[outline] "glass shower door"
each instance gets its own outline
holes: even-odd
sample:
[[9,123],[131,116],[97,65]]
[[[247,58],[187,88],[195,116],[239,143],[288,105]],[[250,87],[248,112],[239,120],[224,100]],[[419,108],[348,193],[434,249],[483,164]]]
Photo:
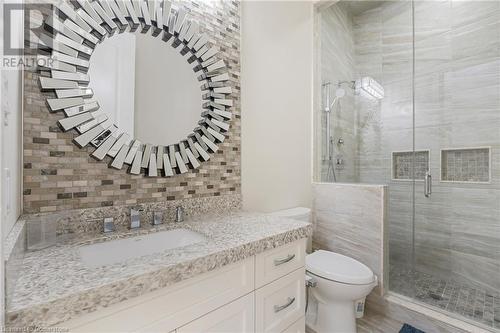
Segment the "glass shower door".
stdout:
[[[412,3],[408,1],[387,1],[380,6],[380,56],[371,58],[380,60],[379,74],[385,90],[385,96],[381,103],[381,110],[372,119],[379,117],[378,126],[366,126],[365,132],[360,132],[361,141],[360,156],[364,163],[362,182],[377,181],[388,185],[388,205],[389,261],[389,290],[412,298],[416,296],[413,279],[414,271],[414,198],[415,192],[414,155],[413,69],[413,44]],[[366,23],[374,21],[365,18]],[[368,42],[367,49],[371,46]]]
[[414,242],[414,269],[413,280],[416,299],[423,302],[488,326],[500,328],[500,209],[500,1],[414,1],[414,8],[414,167],[415,181],[413,234]]
[[[340,182],[388,185],[389,287],[390,291],[486,326],[500,328],[500,0],[484,1],[453,0],[423,1],[340,1],[322,9],[318,21],[320,50],[317,55],[320,75],[316,83],[318,106],[315,110],[315,180],[322,182]],[[371,78],[384,89],[384,94],[362,95],[356,87],[365,78]]]

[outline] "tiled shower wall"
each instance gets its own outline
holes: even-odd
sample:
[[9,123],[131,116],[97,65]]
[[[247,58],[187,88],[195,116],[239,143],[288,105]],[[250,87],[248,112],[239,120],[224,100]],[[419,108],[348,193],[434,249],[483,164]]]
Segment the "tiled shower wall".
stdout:
[[219,145],[220,150],[197,170],[192,170],[185,174],[167,178],[151,178],[127,174],[125,168],[120,171],[108,168],[110,161],[109,157],[100,162],[90,157],[91,148],[80,149],[71,142],[75,135],[74,131],[64,133],[57,127],[57,120],[63,118],[62,113],[50,113],[44,99],[51,93],[40,93],[37,73],[25,72],[24,95],[24,170],[23,193],[24,213],[50,212],[71,209],[92,208],[127,205],[184,199],[230,195],[240,196],[240,12],[240,4],[236,1],[196,1],[174,1],[174,5],[184,6],[190,11],[190,15],[200,23],[201,29],[207,31],[211,42],[218,46],[228,68],[233,89],[233,117],[229,134],[225,142]]
[[[500,289],[500,152],[500,23],[500,3],[496,1],[416,1],[415,6],[416,49],[415,90],[415,150],[430,150],[430,167],[433,177],[433,194],[429,199],[423,196],[423,181],[416,180],[415,197],[415,239],[417,268],[425,272],[496,290]],[[412,29],[411,3],[388,1],[373,9],[351,16],[355,78],[370,75],[384,86],[386,97],[379,103],[356,97],[353,109],[344,112],[352,112],[354,121],[345,126],[356,129],[355,142],[345,144],[357,145],[356,159],[346,161],[344,168],[354,170],[355,178],[341,177],[339,181],[389,184],[389,230],[391,264],[398,266],[409,262],[411,252],[413,207],[412,182],[391,180],[391,156],[393,152],[412,150],[413,141],[412,78]],[[441,149],[468,148],[491,147],[491,182],[482,184],[440,182]],[[322,43],[336,43],[334,39],[322,38]],[[330,62],[337,63],[335,57]]]
[[[350,81],[355,79],[354,46],[352,20],[343,5],[334,5],[320,13],[320,22],[319,26],[321,38],[319,39],[320,45],[319,61],[321,65],[321,83],[330,82],[330,103],[335,97],[335,92],[338,88],[338,81]],[[342,88],[346,90],[346,95],[332,109],[330,116],[330,124],[331,134],[334,139],[334,153],[333,159],[342,158],[347,161],[350,165],[342,170],[336,167],[335,172],[337,181],[352,182],[357,179],[357,169],[349,163],[354,160],[357,153],[357,122],[353,111],[355,100],[352,91],[343,84]],[[321,133],[316,139],[317,146],[321,148],[321,153],[316,155],[316,166],[320,168],[316,171],[317,181],[326,181],[328,167],[326,147],[326,114],[324,110],[326,99],[324,90],[322,90],[321,110],[317,110],[316,118],[321,125]],[[342,145],[336,144],[340,137],[346,142]]]

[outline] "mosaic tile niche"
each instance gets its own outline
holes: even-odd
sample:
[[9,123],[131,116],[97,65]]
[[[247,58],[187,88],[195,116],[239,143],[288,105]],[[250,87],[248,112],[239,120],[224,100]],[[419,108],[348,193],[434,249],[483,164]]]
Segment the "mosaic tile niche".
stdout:
[[458,149],[442,150],[441,155],[441,181],[462,182],[490,182],[490,148],[468,148],[466,149]]
[[416,151],[414,152],[393,152],[392,157],[393,179],[396,180],[412,180],[412,174],[414,169],[415,174],[415,179],[419,180],[423,180],[426,172],[429,170],[429,151]]
[[52,212],[73,209],[80,209],[142,204],[196,198],[202,198],[232,195],[240,198],[240,139],[241,133],[240,110],[240,7],[238,1],[172,1],[175,7],[183,6],[190,11],[190,16],[200,22],[200,31],[206,31],[212,43],[220,49],[220,54],[226,62],[231,80],[233,105],[231,109],[233,116],[228,138],[219,147],[219,151],[197,170],[191,170],[185,174],[167,178],[163,177],[148,178],[144,175],[128,175],[126,171],[107,168],[111,161],[108,156],[104,161],[97,161],[88,155],[94,149],[89,147],[80,149],[71,142],[76,135],[76,131],[62,132],[56,122],[65,116],[61,113],[50,113],[46,101],[47,96],[54,97],[53,93],[40,92],[38,80],[39,73],[28,71],[24,72],[24,93],[23,138],[24,142],[23,153],[24,160],[23,173],[23,210],[25,214]]

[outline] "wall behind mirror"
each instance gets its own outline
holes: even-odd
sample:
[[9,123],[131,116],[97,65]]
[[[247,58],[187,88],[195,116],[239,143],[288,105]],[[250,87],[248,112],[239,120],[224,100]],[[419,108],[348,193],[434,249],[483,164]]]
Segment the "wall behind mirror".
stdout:
[[121,129],[143,142],[158,145],[165,145],[174,144],[186,138],[196,126],[201,117],[202,99],[201,85],[186,58],[179,53],[179,48],[175,49],[157,37],[137,32],[131,33],[117,34],[107,39],[96,48],[91,58],[89,74],[91,78],[91,86],[94,91],[94,99],[98,101],[102,110]]

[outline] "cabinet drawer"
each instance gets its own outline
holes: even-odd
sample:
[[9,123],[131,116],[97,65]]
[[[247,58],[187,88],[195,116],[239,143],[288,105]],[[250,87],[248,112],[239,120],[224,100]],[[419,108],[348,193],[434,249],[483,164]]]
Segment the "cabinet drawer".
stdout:
[[256,289],[283,276],[305,265],[305,251],[306,239],[302,239],[278,248],[261,253],[256,256],[256,264],[255,275]]
[[254,288],[254,258],[249,258],[245,260],[173,285],[108,307],[58,325],[66,327],[72,332],[169,332],[242,296],[251,292]]
[[256,332],[274,332],[278,333],[283,331],[299,319],[304,316],[305,306],[305,271],[303,267],[255,291],[256,313]]
[[251,293],[222,307],[176,330],[177,333],[197,333],[201,332],[208,333],[247,333],[254,332],[254,293]]
[[282,333],[304,333],[305,331],[305,318],[304,316],[283,331]]

